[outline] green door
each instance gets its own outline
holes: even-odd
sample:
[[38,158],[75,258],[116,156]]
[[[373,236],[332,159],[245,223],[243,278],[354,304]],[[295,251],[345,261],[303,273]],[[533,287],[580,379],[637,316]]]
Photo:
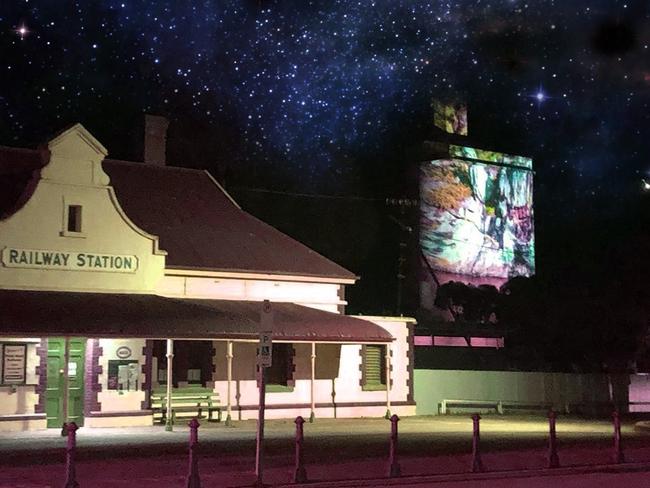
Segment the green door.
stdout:
[[[49,338],[48,343],[46,407],[47,427],[60,428],[64,422],[64,403],[63,399],[64,391],[64,374],[65,338]],[[84,387],[84,371],[86,338],[69,338],[69,351],[68,374],[69,380],[68,391],[68,416],[70,421],[74,421],[79,426],[83,425]]]

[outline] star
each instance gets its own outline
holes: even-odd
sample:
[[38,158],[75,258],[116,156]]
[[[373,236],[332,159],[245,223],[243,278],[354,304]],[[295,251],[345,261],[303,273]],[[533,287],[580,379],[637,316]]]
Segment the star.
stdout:
[[30,32],[26,25],[23,23],[15,29],[15,33],[19,35],[22,41]]

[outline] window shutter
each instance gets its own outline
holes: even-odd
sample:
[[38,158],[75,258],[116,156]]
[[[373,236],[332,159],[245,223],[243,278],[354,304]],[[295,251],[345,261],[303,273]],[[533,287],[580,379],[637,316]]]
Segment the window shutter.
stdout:
[[366,345],[365,352],[366,350],[365,365],[365,382],[369,385],[379,385],[385,383],[384,378],[383,363],[384,365],[383,350],[383,346],[373,345]]

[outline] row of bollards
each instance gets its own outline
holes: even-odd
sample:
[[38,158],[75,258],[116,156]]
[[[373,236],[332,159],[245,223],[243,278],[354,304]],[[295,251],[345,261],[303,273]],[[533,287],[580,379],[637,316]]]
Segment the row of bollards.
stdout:
[[559,459],[557,451],[556,421],[557,413],[551,409],[548,414],[549,424],[549,437],[548,460],[548,468],[555,468],[559,467]]
[[[193,418],[188,424],[190,428],[189,447],[189,462],[186,488],[200,488],[201,484],[198,467],[198,429],[200,425],[197,419]],[[66,479],[63,488],[79,488],[79,484],[76,480],[75,458],[76,446],[76,432],[78,427],[73,421],[64,425],[64,429],[67,433],[66,460]],[[293,479],[294,483],[304,483],[308,481],[303,455],[304,435],[304,419],[299,415],[295,420],[296,427],[295,444],[295,466]],[[391,425],[389,455],[387,469],[387,477],[401,477],[401,470],[398,458],[398,423],[400,419],[397,415],[392,415],[390,419]],[[480,448],[480,414],[472,414],[473,427],[471,472],[481,472],[485,470],[481,457]],[[548,414],[549,425],[548,468],[556,468],[560,467],[557,445],[556,425],[557,413],[551,409]],[[625,463],[622,445],[620,417],[618,412],[614,411],[612,415],[614,430],[614,441],[612,461],[616,464]]]
[[[552,410],[548,412],[549,426],[549,435],[548,458],[548,468],[558,468],[560,465],[557,447],[556,422],[557,413]],[[620,416],[618,411],[613,411],[612,416],[614,431],[614,440],[612,460],[614,464],[624,463],[624,456],[622,446]]]
[[477,413],[472,415],[473,427],[472,450],[471,472],[482,472],[484,469],[480,454],[480,415]]
[[[548,461],[547,468],[556,468],[560,467],[557,445],[556,423],[557,415],[556,411],[550,410],[548,414],[549,428]],[[471,472],[481,472],[485,470],[481,459],[480,450],[480,414],[472,414],[473,426],[472,457],[471,464]],[[614,464],[624,463],[624,456],[622,447],[620,417],[618,412],[614,411],[612,415],[614,430],[614,443],[612,460]]]
[[307,476],[303,456],[303,444],[304,438],[303,425],[305,421],[301,415],[295,418],[296,427],[295,448],[295,459],[294,482],[297,483],[303,483],[307,481]]
[[200,488],[201,484],[198,469],[198,456],[196,452],[198,448],[198,428],[200,424],[196,418],[192,418],[188,425],[189,425],[190,429],[189,452],[189,463],[187,481],[187,488]]
[[401,469],[397,459],[398,424],[399,418],[397,415],[393,414],[390,418],[391,425],[390,446],[389,452],[388,471],[388,477],[399,477],[401,474]]
[[623,452],[621,438],[621,430],[620,419],[618,411],[614,411],[612,415],[613,419],[614,427],[614,444],[613,463],[617,464],[625,462]]
[[[66,479],[63,488],[79,488],[80,486],[76,479],[76,463],[75,459],[76,447],[76,433],[78,426],[73,422],[64,424],[63,428],[67,433],[66,460]],[[189,449],[189,463],[186,488],[201,488],[201,485],[198,468],[198,456],[196,451],[198,450],[198,428],[200,425],[197,419],[193,418],[188,424],[190,428]]]
[[79,488],[79,484],[76,480],[76,463],[75,459],[76,449],[76,433],[78,426],[73,422],[63,424],[63,428],[67,433],[66,458],[66,478],[64,488]]

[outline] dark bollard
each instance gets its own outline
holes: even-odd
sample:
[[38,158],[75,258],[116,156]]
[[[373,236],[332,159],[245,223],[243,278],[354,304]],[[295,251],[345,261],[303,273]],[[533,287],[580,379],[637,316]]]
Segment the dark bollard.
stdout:
[[303,459],[303,444],[304,438],[303,425],[306,421],[299,415],[295,420],[296,427],[295,446],[295,462],[294,483],[303,483],[307,481],[307,476]]
[[549,435],[548,458],[548,468],[556,468],[560,466],[559,461],[557,450],[556,423],[557,414],[554,410],[549,410],[548,416],[549,422]]
[[472,459],[471,472],[480,472],[484,471],[484,467],[481,459],[479,442],[480,440],[480,427],[479,423],[481,418],[479,414],[477,413],[472,415],[473,425],[473,431],[472,454]]
[[66,480],[63,488],[79,488],[79,484],[76,480],[75,454],[76,450],[76,432],[78,427],[74,422],[66,423],[67,431],[66,462]]
[[623,463],[625,462],[624,457],[622,445],[620,418],[619,413],[616,409],[612,414],[614,429],[614,439],[613,462],[616,464]]
[[401,469],[397,459],[398,426],[399,418],[397,415],[393,414],[390,418],[391,425],[390,448],[389,454],[388,477],[397,477],[401,476]]
[[201,484],[198,469],[198,456],[196,451],[198,446],[198,428],[200,424],[196,418],[192,418],[188,424],[190,428],[189,449],[189,470],[187,478],[187,488],[200,488]]

